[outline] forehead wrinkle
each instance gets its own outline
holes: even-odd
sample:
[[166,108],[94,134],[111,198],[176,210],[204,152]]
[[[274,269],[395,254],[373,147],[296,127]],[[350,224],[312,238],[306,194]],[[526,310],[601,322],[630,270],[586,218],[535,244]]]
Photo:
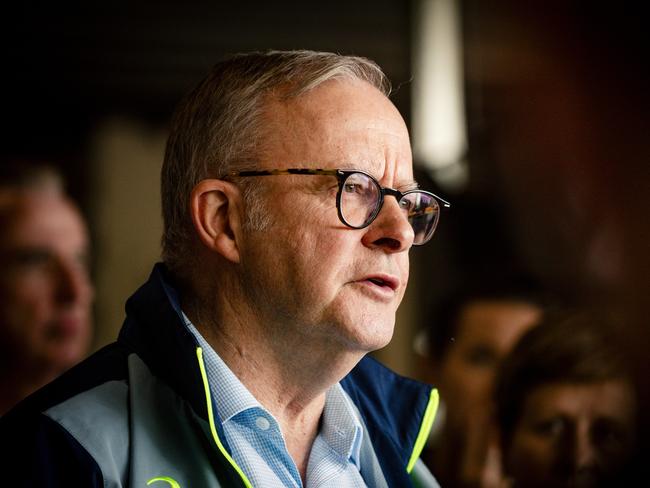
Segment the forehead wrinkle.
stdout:
[[419,183],[415,180],[412,180],[412,181],[399,185],[395,188],[403,193],[409,191],[419,189],[420,187]]

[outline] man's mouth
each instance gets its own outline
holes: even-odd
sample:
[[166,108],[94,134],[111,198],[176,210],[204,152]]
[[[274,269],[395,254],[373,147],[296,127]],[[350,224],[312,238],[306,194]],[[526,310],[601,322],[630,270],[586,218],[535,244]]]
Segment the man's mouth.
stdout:
[[387,287],[389,286],[384,280],[375,278],[369,278],[368,281],[378,286]]
[[380,287],[384,289],[394,291],[398,288],[399,284],[398,280],[394,277],[381,275],[374,275],[372,276],[366,277],[363,281],[369,282],[376,286]]

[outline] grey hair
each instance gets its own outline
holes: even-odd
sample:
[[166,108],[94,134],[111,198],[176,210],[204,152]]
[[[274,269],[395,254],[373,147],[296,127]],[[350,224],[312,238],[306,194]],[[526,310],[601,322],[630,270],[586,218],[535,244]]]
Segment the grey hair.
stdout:
[[[190,191],[203,179],[221,177],[228,173],[249,168],[259,156],[264,137],[262,116],[269,96],[285,99],[298,97],[330,80],[343,79],[365,81],[389,97],[391,88],[389,81],[377,64],[366,58],[329,53],[300,50],[302,51],[274,51],[237,54],[215,65],[207,76],[179,105],[172,120],[161,176],[161,192],[164,229],[162,240],[162,257],[170,269],[180,278],[191,264],[192,226],[189,210]],[[249,206],[247,226],[263,227],[267,221],[261,208],[255,205],[256,186],[247,182],[242,185],[245,200]]]

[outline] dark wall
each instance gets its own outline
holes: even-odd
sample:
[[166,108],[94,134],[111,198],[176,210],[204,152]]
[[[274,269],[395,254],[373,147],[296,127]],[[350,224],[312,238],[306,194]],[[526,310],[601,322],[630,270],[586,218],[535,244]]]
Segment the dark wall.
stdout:
[[[362,55],[374,59],[382,66],[398,88],[410,80],[410,4],[399,0],[359,1],[339,1],[324,2],[183,2],[163,1],[86,3],[72,6],[54,2],[28,2],[3,12],[6,28],[3,35],[3,143],[2,152],[41,153],[65,160],[75,169],[70,173],[83,179],[83,165],[80,161],[87,136],[98,120],[113,114],[133,115],[159,124],[165,123],[178,99],[204,75],[212,64],[227,53],[249,50],[306,48]],[[397,90],[394,99],[401,111],[409,116],[409,90],[407,86]]]

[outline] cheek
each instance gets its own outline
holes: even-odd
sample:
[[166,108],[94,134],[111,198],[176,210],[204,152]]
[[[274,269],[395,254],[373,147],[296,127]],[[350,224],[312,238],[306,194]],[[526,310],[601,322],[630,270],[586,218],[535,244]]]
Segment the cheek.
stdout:
[[354,231],[348,233],[348,229],[328,228],[326,223],[310,222],[300,225],[296,225],[283,233],[279,242],[281,252],[286,253],[289,264],[297,268],[301,274],[307,274],[312,282],[321,282],[338,273],[345,275],[354,260]]
[[4,307],[1,319],[3,328],[0,339],[11,347],[17,350],[29,351],[37,344],[44,342],[44,338],[46,331],[47,314],[38,304],[28,300],[16,301]]
[[400,302],[403,297],[406,290],[408,284],[410,267],[410,262],[408,253],[400,253],[396,258],[398,263],[397,265],[399,270],[402,287],[400,294]]
[[[277,232],[260,237],[255,246],[262,254],[252,261],[248,274],[251,279],[284,295],[286,300],[292,301],[294,306],[298,304],[324,300],[323,289],[328,288],[340,266],[334,264],[339,252],[336,240],[310,225],[298,226],[292,222],[290,226],[279,227]],[[282,282],[283,291],[276,288]],[[283,306],[290,306],[288,302]]]
[[31,301],[36,302],[52,295],[53,291],[56,287],[56,280],[52,273],[45,270],[29,270],[16,276],[10,281],[12,290],[14,295],[14,300],[24,302]]
[[10,311],[14,319],[23,321],[29,318],[35,318],[46,315],[51,301],[52,293],[52,287],[50,281],[43,277],[26,277],[22,279],[13,280],[9,288],[5,287],[6,293],[3,293],[3,307]]
[[529,476],[541,476],[550,472],[554,463],[559,449],[554,444],[551,439],[538,436],[520,428],[516,433],[510,450],[509,463],[513,470],[522,472]]
[[467,362],[462,356],[462,352],[452,352],[449,357],[448,364],[445,370],[445,376],[447,379],[444,383],[448,385],[450,389],[454,389],[464,396],[467,395],[473,395],[480,387],[483,382],[482,376],[479,371],[472,367]]

